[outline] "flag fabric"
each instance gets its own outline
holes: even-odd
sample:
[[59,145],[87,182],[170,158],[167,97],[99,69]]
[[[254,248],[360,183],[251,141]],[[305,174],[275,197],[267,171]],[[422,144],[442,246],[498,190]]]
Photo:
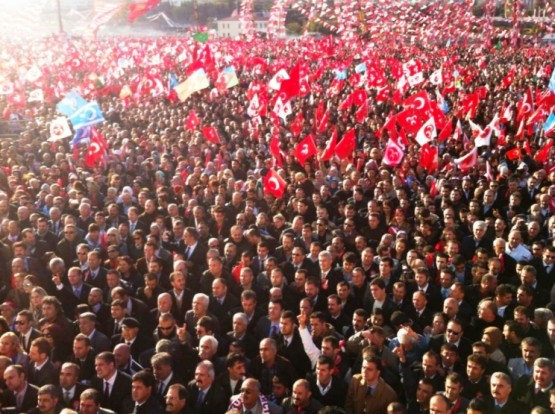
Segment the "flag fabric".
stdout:
[[189,131],[193,131],[200,125],[200,121],[195,111],[191,110],[185,122],[185,126]]
[[417,111],[410,107],[396,114],[394,118],[399,124],[407,133],[416,134],[419,130],[423,123],[423,121]]
[[208,33],[209,32],[198,32],[193,35],[193,39],[198,42],[203,43],[207,42],[209,38]]
[[62,114],[70,117],[81,108],[87,105],[87,101],[80,96],[79,94],[74,91],[70,91],[56,106],[56,110]]
[[280,118],[281,118],[285,121],[288,115],[292,114],[292,109],[291,102],[290,100],[282,101],[282,96],[278,96],[273,109],[272,111]]
[[346,159],[351,157],[353,152],[356,147],[356,134],[354,129],[350,129],[342,138],[340,142],[336,145],[335,150],[336,155],[341,159]]
[[99,27],[105,24],[109,21],[122,10],[127,6],[124,2],[115,5],[111,3],[98,0],[94,2],[93,9],[94,14],[91,19],[86,28],[84,35],[90,37],[94,37],[95,34]]
[[300,91],[300,63],[298,62],[291,70],[288,75],[289,79],[283,79],[281,83],[279,91],[280,97],[283,103],[284,104],[292,98],[298,95]]
[[446,123],[444,127],[440,132],[438,136],[438,140],[442,142],[446,141],[452,134],[453,132],[453,120],[451,117]]
[[464,172],[477,165],[478,152],[478,148],[474,147],[470,152],[463,156],[454,160],[455,164],[457,165],[460,170]]
[[314,155],[317,154],[317,150],[313,136],[309,134],[302,140],[298,143],[294,150],[294,155],[297,160],[303,167],[308,159]]
[[549,139],[541,148],[536,154],[534,158],[535,161],[539,163],[545,163],[548,159],[549,153],[554,144],[553,139]]
[[326,161],[332,158],[334,154],[336,149],[338,133],[334,125],[333,130],[332,137],[328,141],[324,150],[321,155],[320,160],[321,162]]
[[439,162],[438,154],[438,150],[437,146],[431,145],[427,143],[422,146],[420,153],[420,159],[419,157],[420,164],[424,169],[428,171],[428,173],[432,173],[438,168]]
[[403,64],[403,72],[407,80],[409,85],[413,87],[416,86],[424,81],[424,79],[421,62],[420,62],[413,59]]
[[289,76],[286,70],[282,68],[275,74],[269,82],[268,85],[269,88],[276,91],[280,90],[283,80],[289,79]]
[[28,98],[27,101],[30,102],[44,102],[44,93],[42,89],[40,88],[39,88],[29,92]]
[[298,137],[302,131],[303,126],[304,122],[304,118],[302,112],[303,111],[299,111],[292,123],[290,127],[291,133],[292,133],[294,137]]
[[552,111],[547,119],[543,124],[542,128],[543,130],[546,135],[552,133],[555,129],[555,115]]
[[548,86],[548,87],[551,92],[555,92],[555,66],[552,72]]
[[234,67],[230,66],[224,69],[218,76],[216,83],[216,87],[221,91],[231,88],[238,85],[239,81]]
[[277,198],[281,198],[286,190],[287,185],[285,181],[277,172],[272,169],[269,169],[263,180],[264,191],[272,195]]
[[211,126],[206,126],[208,127],[203,127],[201,130],[204,137],[205,137],[206,141],[218,144],[222,143],[221,142],[219,136],[215,127]]
[[507,75],[502,79],[503,88],[508,88],[514,81],[515,74],[516,70],[516,68],[517,67],[513,66]]
[[80,108],[69,117],[74,129],[77,129],[98,124],[104,122],[105,120],[102,113],[100,108],[97,102],[92,101],[88,103]]
[[491,141],[491,136],[493,131],[491,126],[487,125],[484,129],[479,131],[478,135],[475,137],[474,142],[476,147],[489,146]]
[[394,140],[390,138],[388,142],[385,147],[382,162],[386,165],[391,167],[395,167],[400,164],[403,158],[404,154],[404,149]]
[[138,19],[146,13],[152,10],[157,7],[161,0],[148,0],[145,2],[137,3],[133,3],[129,4],[129,14],[128,18],[130,23],[132,23]]
[[14,86],[13,82],[5,82],[0,84],[0,95],[9,95],[13,94],[14,90]]
[[506,158],[512,161],[517,159],[521,156],[521,152],[520,148],[516,147],[506,151],[506,155],[505,153]]
[[517,121],[519,121],[525,118],[533,112],[533,104],[532,93],[531,88],[528,88],[518,106]]
[[28,82],[33,83],[39,80],[42,76],[42,72],[37,65],[34,65],[26,72],[25,76],[25,80]]
[[90,126],[86,126],[88,127],[81,128],[76,130],[73,138],[71,142],[72,148],[81,143],[84,143],[89,141],[91,136],[91,131],[92,127]]
[[175,90],[181,102],[185,101],[185,100],[195,92],[208,88],[210,84],[209,80],[205,71],[201,68],[192,73],[186,80],[175,87]]
[[94,128],[92,128],[90,142],[87,151],[85,155],[85,163],[91,168],[95,166],[104,156],[108,147],[107,143],[99,132]]
[[422,147],[429,142],[433,140],[437,136],[437,132],[435,124],[433,117],[430,117],[422,126],[418,131],[415,138],[416,142]]
[[66,117],[57,117],[51,121],[50,126],[50,138],[47,140],[51,142],[56,141],[72,136],[72,133],[68,121]]
[[485,176],[488,181],[493,181],[494,178],[490,162],[487,159],[486,164],[486,172]]
[[177,78],[175,74],[171,72],[169,72],[168,77],[168,90],[170,91],[174,89],[179,83]]
[[279,145],[279,140],[278,136],[274,134],[271,138],[269,148],[271,153],[276,161],[276,163],[279,167],[283,166],[283,162],[281,152]]
[[367,71],[367,67],[365,62],[363,62],[355,66],[355,72],[358,73],[362,73]]
[[440,68],[432,73],[429,79],[430,83],[433,85],[441,85],[443,82],[442,69]]

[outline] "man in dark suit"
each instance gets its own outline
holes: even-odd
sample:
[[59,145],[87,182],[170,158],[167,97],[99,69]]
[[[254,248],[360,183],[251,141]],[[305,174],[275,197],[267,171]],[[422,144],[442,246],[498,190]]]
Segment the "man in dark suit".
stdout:
[[321,284],[320,293],[326,296],[332,293],[336,293],[337,289],[336,288],[338,283],[343,280],[343,275],[341,270],[332,267],[333,263],[333,259],[332,254],[326,251],[320,252],[318,257],[320,270],[319,276],[319,280],[322,280]]
[[4,372],[4,379],[7,388],[10,392],[9,398],[10,400],[8,405],[16,407],[16,413],[24,413],[37,406],[38,387],[27,382],[24,368],[20,365],[16,365],[12,365],[6,368]]
[[226,358],[226,371],[222,372],[215,380],[215,384],[220,386],[224,391],[227,402],[231,397],[240,393],[242,383],[246,375],[246,367],[247,359],[242,355],[234,353],[235,354],[229,354]]
[[197,366],[195,372],[195,379],[189,383],[187,388],[189,396],[189,402],[195,413],[200,414],[221,414],[225,413],[228,405],[228,400],[226,400],[225,392],[214,382],[215,378],[215,373],[213,364],[208,361],[202,361]]
[[96,329],[97,319],[96,315],[91,312],[85,312],[80,315],[78,320],[80,333],[82,333],[88,337],[89,337],[92,348],[94,349],[96,353],[100,353],[106,351],[110,351],[112,347],[110,339],[100,331]]
[[92,388],[88,388],[81,393],[79,400],[79,413],[84,414],[115,414],[114,411],[104,408],[100,406],[100,393],[96,389]]
[[435,335],[430,340],[430,349],[439,355],[443,344],[450,343],[456,346],[458,350],[459,358],[462,361],[466,361],[466,359],[472,352],[472,342],[464,336],[463,322],[457,319],[453,319],[448,322],[445,334]]
[[101,266],[102,264],[102,258],[100,252],[94,250],[89,252],[87,256],[87,260],[89,267],[84,274],[84,279],[85,283],[89,284],[96,287],[103,289],[106,287],[106,283],[107,269]]
[[138,320],[143,321],[147,321],[149,318],[149,311],[147,305],[143,302],[135,298],[129,296],[128,292],[124,287],[119,286],[112,289],[112,300],[119,299],[123,300],[126,305],[126,312],[127,316],[132,317]]
[[308,374],[307,377],[312,395],[312,398],[317,399],[323,406],[332,406],[343,407],[344,405],[347,392],[347,384],[340,378],[334,375],[333,376],[334,367],[334,363],[331,358],[324,356],[320,356],[316,364],[316,372]]
[[[182,324],[184,321],[184,316],[187,311],[191,309],[194,294],[192,290],[186,287],[186,275],[180,271],[175,271],[170,274],[170,283],[173,288],[167,292],[171,295],[173,304],[172,305],[172,312],[178,324]],[[185,272],[187,271],[185,267]]]
[[138,361],[141,353],[150,348],[152,344],[152,340],[148,336],[139,334],[140,328],[140,322],[134,318],[125,318],[121,324],[123,333],[112,336],[112,346],[115,346],[120,343],[124,343],[128,345],[132,356],[134,360]]
[[132,398],[135,403],[133,413],[136,414],[162,414],[162,408],[156,396],[155,389],[156,391],[156,380],[153,374],[149,371],[142,370],[132,376]]
[[539,406],[550,410],[550,390],[554,388],[553,377],[555,373],[555,364],[551,359],[545,358],[538,358],[534,363],[534,369],[532,377],[524,376],[517,381],[515,393],[517,401],[525,405],[526,409],[530,410],[534,407]]
[[55,292],[55,296],[59,299],[63,306],[64,312],[68,315],[72,315],[75,309],[78,304],[86,304],[88,300],[88,296],[92,287],[91,285],[83,282],[83,271],[78,267],[71,267],[68,271],[68,283],[64,284],[60,276],[56,275],[52,276],[52,282],[56,288]]
[[261,393],[268,396],[272,393],[272,379],[274,375],[285,379],[290,385],[297,377],[296,370],[293,366],[290,361],[277,354],[277,344],[275,340],[267,337],[260,342],[260,353],[252,360],[251,367],[252,373],[254,378],[259,378],[261,382]]
[[432,312],[439,312],[442,310],[443,298],[440,287],[432,284],[430,273],[427,268],[424,267],[416,269],[414,278],[416,283],[414,289],[425,293],[427,301],[428,306]]
[[228,332],[231,328],[231,319],[230,310],[240,305],[239,299],[229,291],[227,279],[220,278],[214,280],[212,283],[212,296],[209,303],[209,311],[217,317],[220,326],[223,332]]
[[177,374],[173,371],[173,356],[166,352],[161,352],[152,356],[150,361],[156,382],[155,394],[162,407],[165,407],[165,398],[170,386],[177,383],[184,383],[184,380]]
[[81,394],[87,387],[79,382],[80,370],[78,364],[67,362],[61,366],[59,377],[59,382],[61,390],[61,396],[60,403],[66,408],[76,409],[79,405],[79,398]]
[[276,338],[280,331],[279,327],[280,319],[281,314],[283,310],[283,306],[282,302],[278,301],[271,301],[268,305],[268,315],[260,318],[255,329],[255,337],[259,340],[266,338]]
[[466,260],[470,260],[473,258],[475,250],[480,247],[485,248],[490,254],[492,249],[492,240],[486,236],[487,225],[484,221],[478,220],[473,223],[473,234],[465,237],[462,241],[461,249],[461,253],[465,258]]
[[368,310],[372,314],[376,308],[381,308],[384,316],[384,321],[389,321],[391,315],[395,310],[395,305],[389,297],[388,297],[384,280],[380,278],[376,278],[372,280],[369,286],[370,295],[366,295],[364,299],[364,308]]
[[90,384],[92,378],[96,375],[94,365],[95,355],[97,354],[92,348],[90,344],[90,340],[85,334],[77,334],[73,341],[73,353],[68,358],[68,362],[71,362],[75,364],[79,367],[79,381],[85,384]]
[[280,321],[280,334],[277,336],[276,341],[278,349],[278,354],[291,362],[298,372],[310,372],[312,369],[311,361],[305,351],[298,329],[296,315],[291,311],[284,311],[281,316]]
[[207,265],[206,254],[207,250],[201,241],[199,232],[193,227],[188,227],[184,230],[183,239],[183,246],[179,246],[178,253],[182,254],[187,264],[187,266],[190,277],[188,281],[191,289],[198,290],[200,286],[198,282],[203,271],[207,269]]
[[254,336],[254,335],[247,331],[248,323],[248,319],[245,313],[240,312],[234,314],[232,318],[232,330],[226,334],[229,343],[236,341],[240,343],[244,350],[246,356],[250,359],[256,356],[258,352],[258,342]]
[[500,414],[512,414],[526,411],[526,408],[520,403],[511,398],[512,386],[512,382],[510,377],[508,374],[501,372],[496,372],[492,374],[490,381],[491,396],[488,396],[487,400],[491,413]]
[[52,348],[47,339],[43,337],[39,337],[32,342],[30,347],[29,358],[33,363],[29,365],[27,378],[30,383],[39,387],[48,384],[57,384],[58,376],[58,371],[50,359]]
[[32,327],[33,315],[31,311],[27,310],[23,310],[17,313],[15,324],[16,328],[20,341],[21,345],[24,351],[28,353],[31,344],[33,340],[43,335],[36,329]]
[[111,409],[117,413],[130,412],[125,410],[131,406],[131,377],[117,370],[114,355],[110,352],[104,352],[96,356],[95,361],[95,366],[97,377],[92,380],[92,387],[96,389],[100,395],[100,406]]
[[409,311],[408,315],[413,322],[412,328],[416,332],[422,335],[425,327],[432,325],[433,317],[433,312],[428,308],[426,294],[421,291],[417,291],[413,293],[412,306]]

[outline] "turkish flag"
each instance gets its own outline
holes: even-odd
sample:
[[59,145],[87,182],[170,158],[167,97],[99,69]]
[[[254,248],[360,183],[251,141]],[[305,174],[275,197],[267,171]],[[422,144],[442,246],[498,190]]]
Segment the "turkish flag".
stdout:
[[313,155],[317,154],[317,149],[315,144],[314,137],[310,134],[298,143],[294,151],[294,155],[300,164],[304,166],[308,158],[312,157]]
[[91,130],[91,137],[89,145],[87,151],[85,155],[85,162],[89,167],[93,167],[102,159],[105,154],[105,152],[108,148],[108,145],[100,133],[93,127]]
[[382,162],[386,165],[393,167],[395,167],[400,164],[403,158],[404,154],[404,150],[395,140],[389,139],[389,140],[384,151]]
[[269,169],[263,180],[264,191],[272,195],[277,198],[281,198],[285,192],[287,184],[279,174],[272,169]]
[[302,112],[299,112],[292,123],[290,127],[290,129],[294,137],[298,137],[300,134],[302,130],[304,122],[304,120]]
[[521,154],[521,152],[520,148],[516,147],[515,148],[508,150],[505,155],[507,159],[511,160],[511,161],[519,158]]
[[412,108],[421,116],[425,117],[425,112],[429,110],[430,103],[428,94],[424,89],[418,93],[414,94],[403,101],[403,106],[406,108]]
[[518,108],[517,121],[519,121],[529,115],[532,114],[533,110],[533,105],[534,105],[532,97],[532,93],[531,88],[530,89],[529,87],[524,96],[520,102]]
[[332,158],[335,152],[337,141],[338,134],[335,126],[333,126],[333,131],[332,136],[329,141],[328,141],[324,150],[322,154],[321,153],[320,161],[326,161]]
[[325,131],[328,125],[329,119],[329,111],[326,111],[323,116],[318,125],[317,131],[321,133]]
[[278,137],[274,134],[271,138],[269,147],[271,152],[275,159],[278,166],[283,166],[283,163],[280,149],[279,145],[279,141]]
[[288,75],[290,79],[283,79],[281,83],[279,91],[279,95],[282,96],[282,100],[284,103],[294,97],[298,95],[300,91],[300,62],[298,62],[291,70]]
[[336,145],[335,150],[336,155],[341,159],[345,159],[351,157],[353,152],[356,147],[356,137],[354,129],[350,129],[343,137],[341,141]]
[[516,69],[516,68],[517,67],[513,66],[507,75],[502,79],[503,88],[507,88],[513,83],[515,75]]
[[338,110],[345,111],[350,109],[353,103],[353,96],[354,95],[350,94],[345,98],[345,100],[339,104],[338,109]]
[[193,109],[189,114],[185,122],[185,126],[188,130],[193,131],[200,125],[200,121],[195,111]]
[[440,132],[438,136],[438,140],[443,142],[447,140],[451,135],[453,131],[453,120],[451,117],[446,123],[444,127]]
[[369,111],[368,105],[366,101],[365,101],[356,112],[355,116],[358,123],[363,123],[366,118],[368,117]]
[[535,161],[539,163],[543,163],[547,161],[548,157],[550,151],[553,146],[553,139],[549,139],[545,144],[536,154],[534,158]]
[[215,144],[220,144],[221,142],[216,129],[214,128],[216,127],[208,126],[202,128],[202,133],[207,141],[210,142],[217,143]]
[[461,157],[454,160],[455,164],[459,167],[460,170],[464,172],[477,165],[477,152],[478,148],[474,147],[469,153]]
[[129,17],[128,15],[129,22],[133,23],[136,20],[149,11],[157,7],[161,0],[147,0],[146,2],[138,3],[133,3],[129,4]]
[[359,89],[351,94],[352,97],[352,101],[354,105],[361,106],[365,104],[367,104],[367,95],[365,90],[363,89]]
[[430,173],[433,173],[438,167],[439,163],[437,146],[433,146],[428,144],[422,146],[420,153],[420,165]]

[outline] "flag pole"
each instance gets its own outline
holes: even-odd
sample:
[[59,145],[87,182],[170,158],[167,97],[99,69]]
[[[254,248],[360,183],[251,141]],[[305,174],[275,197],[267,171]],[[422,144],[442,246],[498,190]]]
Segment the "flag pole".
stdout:
[[59,32],[62,33],[63,33],[63,26],[61,10],[61,0],[57,0],[57,12],[58,22]]

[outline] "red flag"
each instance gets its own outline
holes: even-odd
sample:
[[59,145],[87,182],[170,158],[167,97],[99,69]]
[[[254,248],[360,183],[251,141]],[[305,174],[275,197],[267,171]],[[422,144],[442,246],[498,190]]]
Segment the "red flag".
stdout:
[[87,151],[85,155],[85,163],[91,168],[95,166],[103,157],[108,147],[107,143],[99,132],[93,127],[91,130],[91,136],[89,145]]
[[336,155],[341,159],[343,159],[351,157],[353,151],[356,147],[356,137],[354,129],[350,129],[342,138],[340,142],[336,145],[335,150]]
[[532,93],[531,88],[528,88],[525,94],[519,104],[518,108],[517,121],[519,121],[533,112],[533,104]]
[[393,167],[396,167],[401,162],[404,155],[404,151],[402,147],[393,139],[389,139],[389,140],[384,151],[382,162],[386,165]]
[[157,7],[161,0],[147,0],[146,2],[138,3],[133,3],[129,4],[129,22],[133,23],[136,20],[149,11]]
[[317,150],[313,136],[310,134],[297,144],[297,145],[294,151],[294,154],[300,164],[304,166],[308,158],[312,157],[313,155],[317,154]]
[[553,139],[549,139],[536,154],[534,158],[535,161],[539,163],[543,163],[547,161],[549,153],[553,145]]
[[278,166],[283,166],[283,163],[281,153],[279,146],[279,141],[277,136],[273,135],[271,138],[270,143],[270,151],[274,157]]
[[424,112],[428,110],[430,103],[427,91],[423,90],[409,97],[403,101],[403,106],[406,108],[412,108],[424,117]]
[[357,122],[361,123],[365,122],[363,121],[368,117],[369,111],[368,105],[366,101],[365,101],[363,105],[357,110],[355,115]]
[[352,98],[352,101],[354,105],[361,106],[367,103],[367,95],[365,90],[363,89],[359,89],[351,94]]
[[185,122],[185,126],[188,130],[193,131],[200,125],[200,121],[195,111],[193,109],[189,114]]
[[338,110],[345,111],[350,109],[353,103],[353,94],[349,94],[345,99],[344,101],[339,104],[338,109]]
[[395,119],[399,124],[407,133],[416,134],[422,125],[423,121],[420,116],[418,112],[412,108],[409,108],[395,115]]
[[503,79],[502,84],[503,82],[503,88],[507,88],[513,83],[515,75],[516,69],[516,68],[514,65],[509,72]]
[[301,133],[304,122],[304,118],[303,117],[302,112],[299,112],[292,123],[290,127],[290,129],[294,137],[298,137]]
[[457,164],[460,170],[464,172],[477,165],[477,152],[478,148],[474,147],[469,153],[459,158],[454,160],[455,164]]
[[436,146],[428,145],[430,144],[426,144],[421,148],[420,155],[420,165],[430,173],[433,173],[438,167],[439,163],[438,154],[438,150]]
[[317,130],[320,133],[325,131],[327,127],[329,120],[329,111],[326,111],[323,116],[319,123]]
[[438,136],[438,140],[442,142],[446,141],[452,134],[453,130],[453,120],[452,118],[448,120]]
[[265,176],[263,180],[264,191],[271,194],[277,198],[281,198],[285,192],[287,184],[279,174],[272,169],[270,169]]
[[335,126],[333,126],[333,131],[332,136],[329,141],[328,141],[324,150],[322,154],[321,153],[320,161],[326,161],[332,158],[334,153],[335,153],[338,135],[337,130]]
[[289,74],[289,79],[283,79],[280,86],[279,95],[281,96],[284,103],[294,97],[298,95],[300,90],[300,62],[298,62],[291,70]]
[[507,151],[505,155],[506,155],[506,158],[510,160],[514,160],[519,158],[521,154],[521,152],[520,148],[516,147],[512,149]]
[[208,126],[202,128],[202,133],[205,138],[208,142],[214,142],[212,143],[220,144],[221,142],[216,129],[214,128],[216,127]]

